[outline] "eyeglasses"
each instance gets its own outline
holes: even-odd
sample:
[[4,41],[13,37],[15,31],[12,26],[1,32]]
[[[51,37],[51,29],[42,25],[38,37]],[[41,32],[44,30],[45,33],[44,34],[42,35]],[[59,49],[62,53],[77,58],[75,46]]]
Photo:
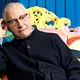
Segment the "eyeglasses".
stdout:
[[[8,24],[10,26],[14,26],[18,23],[18,19],[16,17],[15,19],[11,19],[11,20],[5,22],[4,20],[2,23],[3,24]],[[27,12],[26,14],[20,16],[19,19],[19,20],[23,21],[27,20],[27,14],[28,16]]]

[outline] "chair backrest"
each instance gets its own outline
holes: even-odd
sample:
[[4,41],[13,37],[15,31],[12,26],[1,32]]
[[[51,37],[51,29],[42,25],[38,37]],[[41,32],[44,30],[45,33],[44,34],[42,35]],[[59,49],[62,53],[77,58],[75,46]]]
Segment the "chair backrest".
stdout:
[[56,14],[52,12],[47,10],[47,9],[41,7],[35,6],[36,7],[32,7],[27,9],[28,13],[30,13],[31,17],[31,24],[33,25],[37,25],[37,28],[49,28],[56,29],[54,28],[60,29],[61,27],[70,26],[71,24],[70,20],[67,18],[60,18],[57,16],[56,15]]

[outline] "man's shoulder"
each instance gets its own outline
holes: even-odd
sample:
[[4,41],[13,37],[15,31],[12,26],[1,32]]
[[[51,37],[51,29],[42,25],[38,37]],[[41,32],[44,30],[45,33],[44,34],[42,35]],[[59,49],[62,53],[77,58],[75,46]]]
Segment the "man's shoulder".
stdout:
[[56,38],[60,36],[59,35],[55,33],[52,33],[40,31],[38,30],[41,35],[48,37]]
[[1,45],[6,47],[11,45],[11,42],[6,42]]
[[10,41],[5,41],[4,43],[4,40],[2,46],[5,47],[9,47],[13,45],[13,41],[14,39]]

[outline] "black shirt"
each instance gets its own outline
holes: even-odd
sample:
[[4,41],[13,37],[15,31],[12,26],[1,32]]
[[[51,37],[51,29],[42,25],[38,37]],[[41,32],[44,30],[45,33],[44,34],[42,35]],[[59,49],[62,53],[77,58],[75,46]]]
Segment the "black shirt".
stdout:
[[66,45],[59,37],[57,34],[50,33],[46,33],[39,31],[36,28],[29,37],[24,39],[15,39],[11,42],[3,44],[3,46],[0,46],[0,73],[2,72],[6,72],[7,76],[8,76],[8,80],[79,80],[80,78],[80,64],[71,52],[69,48]]

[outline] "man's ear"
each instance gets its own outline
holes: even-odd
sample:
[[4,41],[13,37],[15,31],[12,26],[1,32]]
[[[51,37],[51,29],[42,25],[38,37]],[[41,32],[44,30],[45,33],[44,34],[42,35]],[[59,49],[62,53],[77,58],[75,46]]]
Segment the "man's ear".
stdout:
[[30,13],[26,13],[29,14],[27,16],[31,23],[31,18]]
[[26,13],[29,15],[30,17],[30,13]]
[[29,15],[27,15],[30,19],[30,13],[26,13]]

